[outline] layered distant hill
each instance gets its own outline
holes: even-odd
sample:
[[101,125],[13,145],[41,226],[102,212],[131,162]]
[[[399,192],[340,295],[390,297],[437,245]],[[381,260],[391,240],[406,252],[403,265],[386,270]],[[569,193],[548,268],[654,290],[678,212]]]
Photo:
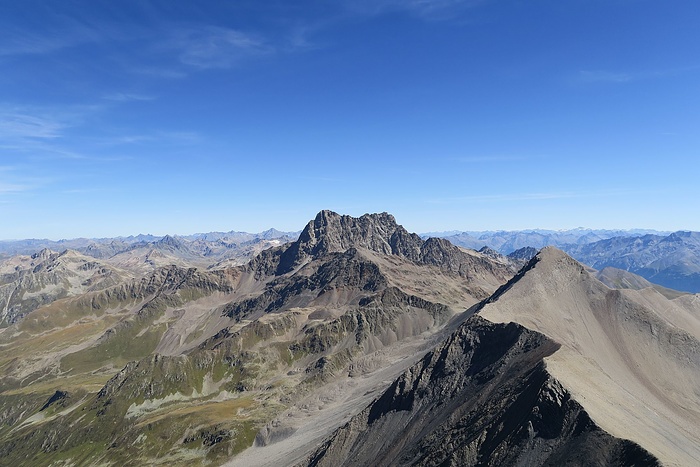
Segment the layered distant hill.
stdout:
[[696,293],[700,292],[700,232],[679,231],[666,236],[654,235],[646,235],[639,237],[617,237],[583,245],[568,245],[562,249],[580,261],[597,269],[612,267],[635,273],[656,284],[673,289]]
[[[700,297],[659,287],[628,271],[609,267],[595,272],[558,249],[523,247],[505,256],[491,248],[466,249],[439,238],[423,238],[406,230],[388,213],[352,217],[322,210],[291,242],[285,237],[247,239],[235,245],[272,246],[262,251],[248,250],[249,262],[220,253],[235,242],[224,234],[140,239],[124,250],[110,242],[92,242],[93,257],[70,249],[12,256],[2,264],[3,321],[0,326],[0,465],[145,465],[320,466],[389,465],[618,466],[697,465],[700,457]],[[680,236],[677,245],[692,241]]]
[[239,232],[217,232],[187,236],[172,236],[156,237],[149,235],[116,238],[63,240],[59,241],[37,240],[0,241],[0,327],[13,323],[40,306],[48,304],[58,299],[107,288],[131,279],[144,277],[163,267],[174,265],[184,268],[194,267],[213,270],[244,264],[257,254],[266,249],[290,242],[297,237],[298,233],[281,232],[272,229],[258,234]]
[[468,231],[434,232],[421,235],[444,238],[456,245],[477,250],[486,246],[504,254],[508,254],[525,247],[540,249],[547,246],[565,247],[571,245],[584,245],[611,238],[618,237],[632,238],[647,235],[667,235],[671,233],[644,229],[626,230],[610,230],[578,228],[567,230],[547,230],[543,229],[508,231]]
[[[214,232],[180,236],[164,236],[142,235],[125,237],[103,238],[79,238],[54,241],[46,239],[0,240],[0,258],[18,255],[30,255],[44,249],[61,252],[67,249],[74,250],[89,256],[100,259],[105,259],[120,254],[135,250],[153,249],[164,250],[172,253],[188,255],[194,258],[210,258],[214,260],[226,259],[232,251],[236,251],[254,244],[276,241],[284,243],[294,240],[300,232],[282,232],[275,229],[270,229],[260,233],[251,233],[234,231],[226,232]],[[272,246],[268,243],[265,247]]]
[[547,246],[556,246],[583,263],[599,270],[611,267],[634,273],[653,283],[672,289],[695,293],[700,292],[700,233],[683,231],[673,233],[642,230],[623,231],[619,230],[601,230],[576,229],[561,231],[534,230],[530,231],[464,232],[446,232],[439,235],[457,245],[469,248],[479,249],[485,247],[490,248],[502,254],[509,254],[527,247],[538,249]]
[[0,260],[18,255],[32,255],[44,249],[56,252],[72,250],[84,255],[104,261],[115,266],[129,270],[138,275],[153,271],[154,268],[174,264],[186,267],[212,268],[243,264],[262,250],[295,240],[298,236],[298,232],[284,232],[271,229],[257,234],[242,232],[213,232],[184,236],[168,235],[161,237],[142,235],[126,237],[92,239],[82,238],[56,241],[35,239],[23,240],[0,241]]

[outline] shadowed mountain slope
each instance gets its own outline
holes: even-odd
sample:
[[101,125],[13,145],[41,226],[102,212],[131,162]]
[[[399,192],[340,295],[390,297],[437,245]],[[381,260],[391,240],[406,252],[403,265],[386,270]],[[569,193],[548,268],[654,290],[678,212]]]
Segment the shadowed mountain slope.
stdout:
[[700,459],[700,378],[700,315],[696,296],[683,296],[670,300],[652,288],[612,290],[593,277],[581,264],[557,249],[549,247],[544,249],[512,280],[485,303],[479,312],[480,316],[495,322],[515,322],[542,333],[561,344],[561,349],[545,359],[549,373],[560,382],[584,408],[600,427],[615,436],[631,439],[650,451],[666,465],[695,465]]
[[505,466],[510,465],[569,465],[652,466],[659,465],[654,457],[634,443],[614,438],[600,429],[564,388],[547,373],[543,359],[556,351],[559,345],[544,336],[515,324],[494,324],[474,315],[442,344],[405,372],[373,403],[336,432],[301,465],[317,466],[392,465],[443,465],[448,466],[481,465]]

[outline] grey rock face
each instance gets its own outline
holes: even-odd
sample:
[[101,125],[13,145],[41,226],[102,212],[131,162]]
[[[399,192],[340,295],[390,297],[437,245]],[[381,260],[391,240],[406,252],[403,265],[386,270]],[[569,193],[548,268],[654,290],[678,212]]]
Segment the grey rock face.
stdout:
[[507,255],[510,259],[528,261],[536,255],[538,251],[536,248],[530,247],[525,247],[518,249]]
[[445,342],[404,373],[372,404],[337,431],[303,463],[310,466],[393,465],[440,465],[455,466],[478,465],[502,466],[515,465],[611,465],[660,465],[652,455],[632,442],[615,438],[600,429],[564,388],[547,373],[543,359],[558,349],[559,345],[542,335],[515,324],[494,324],[474,315]]
[[289,272],[302,264],[311,257],[319,257],[329,253],[345,251],[350,248],[364,248],[380,254],[392,254],[417,260],[423,242],[418,235],[408,233],[405,229],[397,224],[393,216],[387,213],[375,214],[366,214],[357,218],[325,210],[320,212],[313,221],[309,222],[300,235],[298,240],[282,251],[274,252],[267,258],[261,258],[273,262],[269,266],[275,266],[274,273],[279,275]]
[[487,270],[505,281],[509,277],[517,271],[519,264],[498,263],[486,258],[482,255],[469,255],[446,240],[438,238],[430,238],[424,241],[417,235],[409,232],[397,223],[392,215],[386,213],[374,214],[366,214],[358,218],[338,214],[331,211],[321,211],[313,221],[309,222],[296,241],[288,245],[265,251],[249,263],[249,269],[255,272],[257,277],[265,275],[281,275],[292,271],[314,258],[318,258],[331,253],[344,252],[351,248],[369,250],[376,253],[401,257],[422,265],[432,265],[469,279],[477,271]]

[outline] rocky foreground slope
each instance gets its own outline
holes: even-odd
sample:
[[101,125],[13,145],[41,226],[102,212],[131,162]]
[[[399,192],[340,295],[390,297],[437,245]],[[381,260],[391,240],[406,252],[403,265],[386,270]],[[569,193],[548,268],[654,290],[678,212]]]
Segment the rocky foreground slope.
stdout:
[[580,264],[564,253],[554,248],[544,248],[517,277],[485,303],[479,313],[482,317],[494,322],[515,322],[544,334],[561,344],[561,349],[545,359],[548,371],[567,388],[601,427],[613,435],[635,441],[658,457],[666,465],[697,465],[700,458],[700,303],[698,295],[683,295],[671,300],[654,288],[614,290],[606,287]]
[[700,460],[700,315],[700,298],[685,294],[671,300],[655,288],[611,290],[579,263],[555,248],[545,248],[514,278],[479,306],[475,314],[443,343],[398,378],[380,397],[340,428],[298,465],[328,466],[333,465],[652,465],[693,466]]
[[408,465],[424,466],[505,465],[568,465],[655,466],[659,464],[655,457],[633,442],[613,437],[601,429],[563,386],[548,373],[544,359],[557,351],[560,345],[543,335],[516,324],[494,324],[474,315],[445,341],[403,374],[375,401],[336,432],[299,466],[346,466],[369,465],[375,466]]

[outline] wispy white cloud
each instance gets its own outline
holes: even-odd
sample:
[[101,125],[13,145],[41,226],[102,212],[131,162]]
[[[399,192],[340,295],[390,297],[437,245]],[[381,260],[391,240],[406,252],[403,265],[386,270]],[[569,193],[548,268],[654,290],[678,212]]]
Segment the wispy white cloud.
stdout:
[[62,32],[48,33],[44,31],[34,31],[18,30],[6,30],[0,42],[0,56],[25,55],[37,55],[49,53],[68,47],[77,45],[87,40],[87,38],[74,32]]
[[61,193],[66,194],[78,194],[99,193],[103,191],[103,187],[100,187],[100,189],[95,188],[91,189],[83,188],[70,189],[62,190]]
[[30,190],[32,187],[29,185],[23,184],[9,183],[5,183],[0,180],[0,194],[16,193]]
[[[31,55],[39,55],[52,53],[64,49],[112,37],[119,29],[92,18],[88,21],[83,21],[65,11],[58,10],[54,12],[43,11],[35,16],[28,16],[21,21],[10,22],[6,21],[0,22],[0,56]],[[123,24],[119,28],[124,29]]]
[[9,110],[0,110],[0,138],[6,141],[29,138],[34,139],[48,139],[59,138],[62,134],[65,124],[57,119],[47,115],[35,114],[20,110],[7,109]]
[[344,183],[349,183],[348,180],[344,179],[340,177],[335,177],[313,176],[308,176],[304,177],[300,177],[304,180],[312,182],[323,183],[331,183],[335,184]]
[[599,82],[622,83],[631,81],[633,79],[633,75],[629,73],[604,71],[600,70],[593,71],[586,70],[578,72],[580,81],[590,83],[595,82]]
[[626,196],[637,194],[637,192],[630,190],[602,190],[596,191],[593,190],[589,191],[573,191],[551,192],[513,193],[470,195],[457,197],[433,198],[425,201],[430,204],[453,204],[477,202],[502,202],[525,201],[537,201],[580,198],[602,198]]
[[144,101],[151,101],[157,98],[154,96],[135,93],[130,93],[118,92],[103,96],[103,99],[110,101],[119,102]]
[[107,105],[85,105],[51,106],[24,105],[9,103],[0,103],[0,144],[6,147],[31,142],[47,142],[63,138],[70,129],[84,125],[93,116],[105,109]]
[[[65,109],[7,106],[0,105],[0,160],[29,161],[34,165],[39,161],[61,160],[102,164],[131,160],[131,156],[112,153],[115,148],[137,145],[146,146],[188,146],[202,141],[202,135],[193,131],[156,130],[144,132],[135,132],[133,128],[101,128],[86,133],[85,129],[89,127],[92,117],[110,109],[111,105],[106,105],[84,106]],[[13,166],[0,166],[0,176],[9,170]]]
[[193,144],[202,140],[201,135],[196,132],[186,131],[155,131],[148,133],[133,133],[117,134],[116,136],[108,137],[94,138],[90,141],[97,146],[111,146],[147,144],[156,144],[160,145],[175,144],[182,145]]
[[28,170],[20,165],[15,166],[0,166],[0,200],[6,201],[7,196],[15,195],[33,190],[40,184],[40,180],[35,177],[32,178],[22,174]]
[[291,27],[288,32],[283,35],[275,49],[278,50],[289,53],[315,49],[319,48],[319,44],[311,39],[311,36],[318,31],[329,26],[324,22],[317,22],[301,25],[297,24]]
[[6,106],[0,106],[0,151],[11,154],[15,157],[31,157],[35,159],[47,158],[58,159],[85,160],[94,159],[71,146],[66,137],[70,131],[83,125],[100,107],[96,106],[71,107],[66,109]]
[[258,36],[233,29],[214,26],[195,27],[180,29],[172,38],[167,45],[177,50],[179,61],[186,65],[201,69],[218,68],[228,68],[237,64],[242,60],[248,57],[264,55],[274,51],[274,47]]
[[8,106],[0,106],[0,151],[19,157],[31,156],[36,159],[44,157],[79,160],[80,159],[89,159],[89,157],[70,147],[65,137],[70,130],[83,124],[86,118],[94,113],[96,108],[87,106],[62,109],[46,107]]
[[182,79],[187,77],[188,73],[181,70],[174,69],[168,65],[162,67],[137,65],[135,66],[126,66],[131,73],[144,76],[163,79]]
[[379,14],[390,11],[403,11],[415,15],[424,19],[433,20],[447,19],[451,18],[467,9],[477,6],[484,3],[489,0],[358,0],[347,0],[346,7],[352,12],[364,14]]
[[523,161],[529,159],[528,157],[517,155],[486,155],[482,156],[472,156],[456,157],[451,160],[462,163],[487,163],[508,162]]
[[473,195],[457,197],[439,198],[434,198],[427,201],[432,204],[448,204],[468,202],[500,202],[507,201],[530,200],[545,200],[571,198],[579,197],[575,192],[565,192],[549,193],[543,192],[541,193],[498,194],[493,194]]
[[583,70],[579,71],[576,77],[576,81],[580,83],[626,83],[636,81],[654,79],[680,75],[687,73],[700,71],[700,66],[690,66],[684,67],[645,71],[620,71],[598,70]]
[[395,1],[394,3],[401,5],[404,8],[409,9],[424,14],[431,14],[448,11],[452,11],[466,7],[472,7],[485,2],[485,0],[410,0],[406,1]]

